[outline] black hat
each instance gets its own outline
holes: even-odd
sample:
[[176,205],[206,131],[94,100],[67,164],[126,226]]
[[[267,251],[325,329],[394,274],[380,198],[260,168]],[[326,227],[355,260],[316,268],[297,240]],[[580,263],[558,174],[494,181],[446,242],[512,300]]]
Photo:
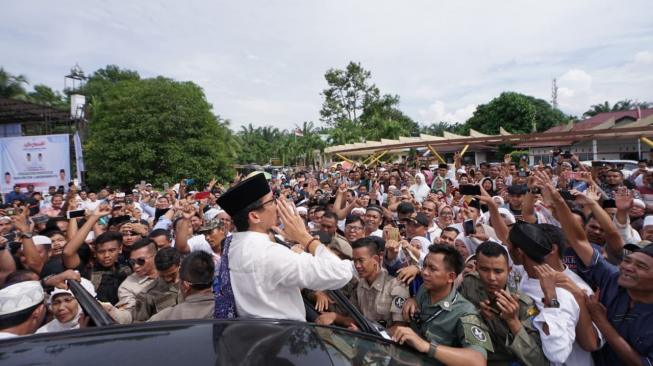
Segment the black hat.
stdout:
[[228,190],[220,196],[217,201],[218,205],[232,217],[236,215],[240,211],[257,200],[260,199],[271,191],[264,174],[260,173],[252,176],[242,181]]
[[415,217],[413,218],[409,218],[408,220],[416,224],[427,227],[430,225],[430,221],[426,215],[422,213],[417,213]]
[[523,195],[527,193],[528,189],[529,188],[525,185],[513,185],[509,186],[507,191],[509,195]]
[[438,168],[449,169],[449,168],[448,164],[444,163],[440,163],[438,166]]
[[[653,257],[653,246],[650,242],[644,241],[647,245],[643,246],[636,244],[628,244],[624,245],[623,249],[633,252],[641,252]],[[640,244],[644,244],[641,241]]]
[[552,252],[553,245],[549,237],[544,230],[536,225],[520,221],[519,221],[514,224],[509,234],[509,239],[512,245],[520,249],[530,258],[539,262],[543,260],[546,256]]
[[478,209],[480,212],[481,208],[481,201],[475,198],[468,203],[469,208],[470,207],[472,207]]
[[382,207],[381,207],[377,205],[371,204],[367,206],[366,211],[371,211],[369,210],[376,211],[382,216],[384,215],[384,211]]

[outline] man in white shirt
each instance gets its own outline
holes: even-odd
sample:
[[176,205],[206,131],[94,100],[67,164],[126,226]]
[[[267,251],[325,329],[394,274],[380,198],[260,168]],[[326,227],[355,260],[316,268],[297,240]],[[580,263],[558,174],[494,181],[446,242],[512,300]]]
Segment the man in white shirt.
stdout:
[[520,284],[520,290],[532,298],[540,313],[533,319],[533,324],[540,333],[543,352],[552,365],[594,365],[590,352],[601,347],[601,336],[593,324],[584,300],[584,295],[576,296],[563,287],[559,287],[558,282],[564,269],[560,254],[562,248],[560,243],[553,243],[549,232],[538,225],[521,222],[517,222],[509,233],[509,241],[513,248],[514,260],[516,264],[522,264],[525,271],[528,275],[523,278]]
[[[315,290],[337,289],[343,287],[352,279],[353,267],[350,261],[340,259],[306,231],[303,220],[282,200],[275,199],[263,174],[257,174],[237,184],[222,195],[218,200],[219,205],[232,217],[233,223],[238,231],[226,242],[219,271],[219,284],[216,299],[216,318],[248,317],[255,318],[272,318],[305,321],[306,315],[303,301],[300,290],[304,288]],[[286,239],[298,243],[294,248],[302,252],[292,251],[270,240],[269,231],[273,230]],[[280,218],[284,228],[280,229],[276,226]]]

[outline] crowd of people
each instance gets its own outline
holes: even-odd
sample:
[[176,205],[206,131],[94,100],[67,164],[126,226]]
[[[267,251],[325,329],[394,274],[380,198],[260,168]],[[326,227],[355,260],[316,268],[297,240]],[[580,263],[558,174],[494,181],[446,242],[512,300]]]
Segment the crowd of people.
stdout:
[[[77,280],[118,324],[168,320],[249,317],[288,319],[359,330],[355,319],[333,300],[328,290],[339,289],[366,318],[385,326],[392,339],[447,365],[653,365],[653,171],[643,159],[636,170],[627,173],[604,161],[585,166],[575,156],[556,152],[550,164],[529,165],[525,157],[515,163],[509,155],[500,163],[465,164],[458,153],[450,164],[422,165],[418,162],[387,163],[374,166],[354,165],[346,170],[341,164],[324,169],[294,169],[242,175],[223,187],[214,180],[193,191],[186,180],[160,191],[143,182],[128,190],[92,190],[72,184],[44,193],[18,187],[6,196],[0,214],[0,339],[74,329],[90,325],[68,283]],[[303,298],[310,302],[318,316],[308,320]]]

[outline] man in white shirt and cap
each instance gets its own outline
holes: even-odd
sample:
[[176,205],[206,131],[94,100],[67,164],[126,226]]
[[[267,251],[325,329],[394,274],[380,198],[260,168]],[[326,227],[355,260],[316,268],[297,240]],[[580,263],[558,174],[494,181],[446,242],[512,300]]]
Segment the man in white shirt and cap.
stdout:
[[[352,279],[353,267],[350,261],[340,259],[309,234],[302,219],[282,200],[275,199],[263,174],[257,174],[232,187],[218,199],[218,204],[230,215],[237,230],[225,243],[219,271],[219,282],[215,306],[215,318],[232,318],[237,317],[285,319],[305,321],[306,316],[304,304],[300,291],[305,288],[315,290],[340,289]],[[270,229],[288,240],[299,244],[294,247],[302,252],[292,251],[270,240]],[[277,228],[279,217],[283,224],[284,230]]]
[[4,339],[33,334],[40,326],[46,314],[46,309],[44,303],[44,291],[39,281],[25,281],[12,284],[0,290],[0,339]]

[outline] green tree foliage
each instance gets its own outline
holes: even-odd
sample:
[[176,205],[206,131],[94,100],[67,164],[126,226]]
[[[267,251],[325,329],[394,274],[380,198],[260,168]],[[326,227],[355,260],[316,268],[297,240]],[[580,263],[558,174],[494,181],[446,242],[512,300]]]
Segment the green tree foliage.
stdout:
[[56,91],[47,86],[43,84],[39,84],[34,86],[34,91],[27,93],[27,100],[39,104],[46,105],[57,108],[64,109],[68,106],[68,102],[66,97],[58,91]]
[[378,140],[382,138],[396,138],[400,136],[411,136],[419,133],[419,126],[397,108],[399,101],[399,96],[386,94],[382,95],[376,85],[370,82],[371,72],[366,70],[358,63],[350,62],[345,69],[331,69],[326,72],[325,76],[328,86],[322,93],[324,100],[320,113],[322,121],[326,123],[330,140],[332,144],[341,144],[369,140]]
[[552,108],[548,102],[529,96],[513,92],[504,92],[498,97],[486,104],[479,105],[471,118],[467,120],[461,132],[468,133],[469,129],[473,129],[486,134],[498,134],[500,126],[512,133],[529,133],[534,131],[541,132],[567,121],[568,117],[560,111]]
[[434,136],[442,136],[444,131],[449,132],[456,134],[462,134],[464,130],[464,125],[460,123],[451,123],[442,121],[437,123],[433,123],[429,125],[424,125],[420,126],[420,133],[426,134]]
[[105,89],[96,100],[93,118],[90,124],[90,135],[85,145],[90,186],[119,185],[138,182],[143,179],[159,184],[177,181],[182,178],[191,178],[205,182],[214,176],[226,178],[231,176],[230,165],[234,157],[230,155],[228,145],[232,143],[232,137],[226,123],[214,116],[201,88],[191,82],[178,82],[161,77],[151,79],[134,79],[112,82],[112,87]]
[[9,98],[24,98],[26,95],[26,91],[25,87],[28,83],[27,78],[23,75],[14,75],[6,71],[4,68],[0,67],[0,97]]
[[309,165],[314,163],[314,151],[318,150],[322,151],[326,145],[312,122],[303,122],[302,126],[297,126],[296,129],[301,132],[301,136],[297,136],[294,130],[279,130],[278,128],[269,126],[261,127],[254,127],[251,123],[247,126],[242,126],[237,136],[240,147],[240,151],[237,158],[239,163],[244,164],[254,163],[259,164],[268,164],[272,158],[276,158],[281,159],[284,164],[291,165]]
[[596,115],[601,113],[621,111],[633,110],[639,107],[641,109],[645,109],[653,107],[653,103],[647,102],[634,102],[629,99],[624,99],[612,105],[608,101],[598,104],[592,105],[589,110],[583,113],[583,117],[587,118],[592,117]]
[[[125,81],[135,81],[140,80],[140,75],[135,71],[126,69],[122,69],[116,65],[109,65],[104,68],[99,69],[90,76],[79,92],[81,94],[86,95],[86,110],[87,118],[92,118],[96,104],[101,100],[104,95],[120,82]],[[65,92],[69,94],[71,90],[65,90]]]

